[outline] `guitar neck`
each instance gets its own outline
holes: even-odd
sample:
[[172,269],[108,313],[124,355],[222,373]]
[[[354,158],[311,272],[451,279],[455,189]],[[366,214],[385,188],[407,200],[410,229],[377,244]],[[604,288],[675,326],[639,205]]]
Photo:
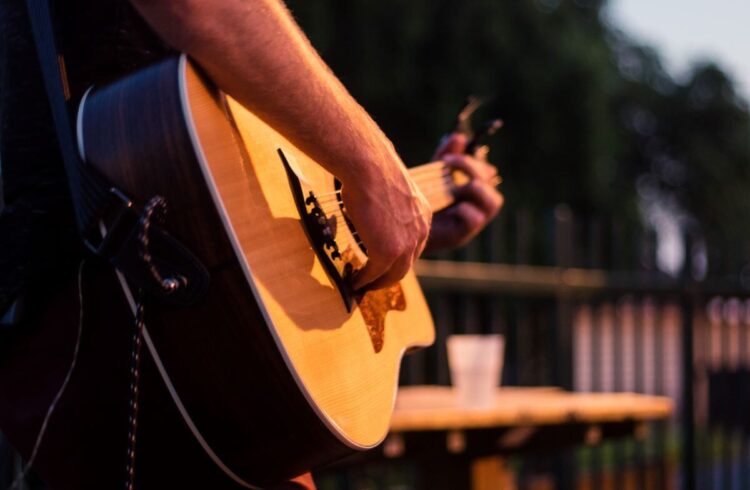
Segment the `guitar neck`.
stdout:
[[433,212],[439,211],[451,205],[455,200],[453,192],[456,187],[464,183],[462,181],[467,178],[461,173],[454,172],[441,161],[437,161],[421,165],[410,169],[409,173],[415,183],[422,192],[428,201]]

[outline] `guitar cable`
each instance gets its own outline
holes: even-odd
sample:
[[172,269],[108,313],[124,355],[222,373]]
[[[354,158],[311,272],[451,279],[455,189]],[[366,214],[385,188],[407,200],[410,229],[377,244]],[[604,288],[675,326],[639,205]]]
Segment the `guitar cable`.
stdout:
[[[143,312],[140,301],[136,302],[133,294],[125,278],[119,270],[115,269],[118,280],[131,311],[138,324],[134,338],[142,338],[148,349],[171,397],[187,426],[199,444],[212,461],[231,479],[241,486],[251,490],[262,490],[262,488],[248,483],[230,469],[211,448],[196,426],[175,389],[149,334],[143,319]],[[65,377],[48,408],[36,438],[30,457],[7,490],[17,490],[25,479],[34,463],[46,432],[50,420],[56,409],[59,402],[67,388],[78,361],[83,330],[84,308],[82,279],[85,259],[79,263],[77,280],[79,309],[79,319],[76,340],[72,358]],[[131,445],[128,449],[129,461],[127,471],[128,483],[127,487],[132,489],[134,468],[134,461],[129,459],[134,456],[135,434],[131,431],[128,435],[128,441]],[[131,424],[135,419],[137,413],[131,413]],[[131,410],[138,407],[135,399],[135,407],[131,406]],[[131,384],[131,390],[137,385]]]
[[78,289],[79,311],[79,320],[76,340],[72,359],[64,379],[54,398],[51,402],[41,425],[37,436],[29,459],[14,479],[8,490],[15,490],[24,481],[35,460],[48,426],[48,424],[58,404],[68,385],[76,366],[80,349],[83,327],[84,306],[83,303],[82,278],[85,259],[79,263],[77,281]]
[[[140,360],[140,345],[141,340],[145,343],[172,399],[186,424],[201,447],[222,472],[239,485],[250,490],[264,490],[260,487],[255,486],[245,481],[228,467],[211,448],[196,426],[175,389],[145,325],[142,301],[136,302],[127,281],[120,271],[115,269],[119,283],[136,322],[136,330],[133,337],[134,344],[133,359],[137,366]],[[78,361],[82,337],[84,313],[83,286],[82,282],[85,258],[79,264],[77,276],[79,318],[76,341],[70,365],[60,386],[48,408],[39,430],[30,456],[28,460],[9,486],[7,490],[18,490],[34,463],[46,433],[49,422],[56,409],[59,402],[67,388]],[[138,402],[137,398],[132,398],[133,393],[138,393],[137,379],[132,379],[131,384],[131,413],[130,420],[131,426],[128,436],[128,458],[126,488],[132,489],[134,484],[135,436]]]
[[[142,333],[143,340],[171,397],[188,428],[203,450],[220,470],[236,483],[245,488],[252,490],[263,490],[261,487],[255,486],[247,482],[229,468],[214,451],[205,439],[195,424],[184,405],[171,380],[161,359],[145,324],[144,323]],[[126,279],[119,270],[115,269],[115,272],[119,281],[123,292],[129,305],[134,318],[138,316],[138,305]]]
[[[193,436],[207,455],[222,472],[239,485],[250,490],[262,490],[262,488],[248,483],[228,467],[213,450],[198,429],[188,412],[174,386],[147,329],[144,316],[144,295],[140,293],[137,303],[127,280],[116,267],[114,270],[136,323],[136,329],[133,338],[131,393],[130,408],[130,427],[128,437],[128,454],[126,490],[134,490],[135,458],[138,404],[138,385],[141,343],[145,344],[176,407]],[[139,235],[141,258],[148,267],[155,281],[168,291],[185,284],[186,280],[182,277],[172,278],[163,278],[152,261],[148,248],[149,243],[148,234],[150,224],[153,219],[160,219],[166,210],[166,204],[163,198],[156,196],[149,201],[141,218],[141,231]],[[100,222],[100,230],[104,236],[108,230]]]

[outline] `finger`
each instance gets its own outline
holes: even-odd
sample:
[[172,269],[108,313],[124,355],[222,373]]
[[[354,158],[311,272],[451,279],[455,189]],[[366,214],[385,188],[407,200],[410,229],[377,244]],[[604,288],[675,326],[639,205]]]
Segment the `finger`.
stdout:
[[480,146],[474,150],[473,155],[477,160],[484,161],[488,161],[489,149],[490,148],[486,145],[481,145],[483,146]]
[[486,161],[480,160],[477,162],[481,167],[485,177],[484,180],[487,181],[493,181],[498,175],[498,168],[493,164]]
[[393,262],[385,261],[378,259],[373,250],[371,252],[371,256],[365,264],[365,266],[357,271],[353,277],[352,286],[355,291],[361,290],[382,276],[387,273]]
[[411,268],[412,262],[412,258],[410,254],[404,256],[393,264],[386,273],[382,275],[375,280],[365,285],[367,290],[373,290],[382,289],[396,284],[408,273]]
[[498,171],[496,167],[490,163],[478,160],[475,158],[465,155],[448,155],[444,157],[444,161],[449,168],[461,170],[468,174],[472,178],[480,179],[488,182],[493,180],[498,175]]
[[484,226],[488,219],[486,213],[472,202],[460,202],[451,209],[451,217],[457,232],[462,237],[461,242],[465,243],[472,239]]
[[467,243],[482,230],[487,221],[485,213],[470,202],[460,202],[440,212],[431,229],[428,249],[432,251],[458,247]]
[[459,201],[466,201],[472,203],[484,213],[487,219],[493,217],[498,213],[504,202],[504,199],[501,193],[497,191],[494,187],[485,182],[477,180],[474,180],[456,190],[456,199]]
[[483,169],[476,160],[471,157],[464,155],[449,154],[449,155],[444,156],[444,163],[451,169],[463,171],[465,173],[472,179],[477,179],[484,180]]
[[437,160],[448,154],[461,154],[465,153],[468,142],[467,136],[461,133],[450,133],[440,144],[433,157],[433,160]]

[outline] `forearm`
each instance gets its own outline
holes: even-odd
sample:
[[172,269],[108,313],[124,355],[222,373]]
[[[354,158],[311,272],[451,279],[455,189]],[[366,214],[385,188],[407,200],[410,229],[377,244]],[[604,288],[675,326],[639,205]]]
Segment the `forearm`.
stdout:
[[319,57],[291,17],[281,0],[130,0],[157,32],[177,49],[187,53],[200,64],[219,87],[270,124],[343,182],[343,198],[348,216],[356,227],[368,250],[368,261],[354,275],[352,282],[355,289],[386,287],[401,279],[424,247],[429,229],[431,214],[428,203],[413,183],[390,142],[367,114],[352,98]]
[[297,146],[346,183],[353,178],[362,179],[378,172],[379,166],[401,163],[389,141],[325,65],[279,0],[223,0],[218,2],[202,0],[131,0],[140,13],[165,40],[178,50],[186,52],[200,64],[219,87],[279,130]]

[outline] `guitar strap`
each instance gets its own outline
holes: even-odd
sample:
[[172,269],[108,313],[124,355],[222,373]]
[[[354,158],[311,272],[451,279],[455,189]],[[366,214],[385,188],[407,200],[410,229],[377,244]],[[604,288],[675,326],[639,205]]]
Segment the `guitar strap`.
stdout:
[[205,293],[208,286],[208,272],[198,259],[184,246],[155,223],[147,223],[149,260],[143,261],[144,219],[135,209],[135,204],[92,166],[83,162],[78,151],[69,110],[69,97],[63,59],[56,47],[54,28],[48,0],[26,0],[38,58],[42,71],[69,185],[79,233],[86,247],[95,255],[108,261],[134,285],[160,300],[179,305],[189,305]]

